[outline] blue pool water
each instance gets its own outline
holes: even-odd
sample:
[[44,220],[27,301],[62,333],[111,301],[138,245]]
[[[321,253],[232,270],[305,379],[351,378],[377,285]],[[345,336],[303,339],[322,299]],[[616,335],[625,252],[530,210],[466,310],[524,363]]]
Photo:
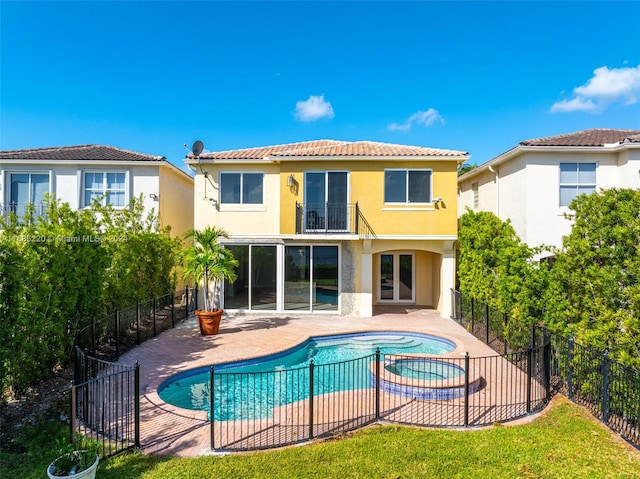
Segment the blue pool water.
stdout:
[[[310,360],[314,365],[314,395],[347,390],[371,387],[370,363],[375,359],[375,352],[379,348],[382,354],[404,355],[409,354],[441,354],[455,350],[455,344],[445,339],[429,335],[387,332],[318,337],[312,338],[296,347],[278,354],[245,361],[216,365],[214,369],[214,420],[256,419],[270,416],[273,408],[308,398],[310,389]],[[159,395],[165,402],[187,409],[210,411],[210,368],[206,367],[183,372],[168,379],[158,388]]]

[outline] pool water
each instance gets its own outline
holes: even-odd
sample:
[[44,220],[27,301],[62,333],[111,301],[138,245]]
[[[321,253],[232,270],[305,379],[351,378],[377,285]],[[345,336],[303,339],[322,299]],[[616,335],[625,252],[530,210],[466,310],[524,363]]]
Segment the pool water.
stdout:
[[[375,358],[376,349],[380,349],[381,354],[394,355],[424,354],[437,355],[452,351],[456,345],[450,341],[434,336],[410,333],[364,333],[348,335],[315,337],[290,350],[277,354],[245,361],[216,365],[214,369],[214,420],[256,419],[271,416],[273,408],[303,400],[309,397],[310,361],[314,363],[314,395],[371,387],[371,374],[368,366]],[[159,396],[167,403],[187,409],[208,411],[210,416],[210,368],[206,367],[183,372],[168,379],[158,388]]]

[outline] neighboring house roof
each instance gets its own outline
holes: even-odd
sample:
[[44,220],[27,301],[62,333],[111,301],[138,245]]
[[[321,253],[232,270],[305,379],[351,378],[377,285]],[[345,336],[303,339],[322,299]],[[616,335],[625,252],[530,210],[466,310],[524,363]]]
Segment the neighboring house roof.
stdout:
[[161,161],[167,159],[163,156],[154,156],[122,149],[110,146],[94,145],[79,145],[75,146],[70,146],[28,149],[12,150],[0,151],[0,159],[56,160],[106,160],[129,161]]
[[476,176],[495,166],[499,165],[526,151],[546,150],[551,151],[565,151],[594,150],[609,148],[617,148],[631,146],[635,148],[640,145],[640,130],[594,128],[570,133],[521,141],[518,145],[471,170],[460,176],[458,180],[460,182]]
[[588,146],[601,147],[607,144],[621,143],[628,139],[633,142],[640,141],[640,130],[599,129],[588,129],[572,133],[527,140],[520,142],[519,145],[528,146]]
[[[337,157],[341,158],[350,157],[446,157],[467,159],[468,153],[462,151],[401,145],[367,141],[360,141],[352,142],[332,140],[315,140],[281,145],[213,152],[200,154],[200,159],[209,160],[264,160]],[[193,160],[194,156],[190,154],[187,158]]]

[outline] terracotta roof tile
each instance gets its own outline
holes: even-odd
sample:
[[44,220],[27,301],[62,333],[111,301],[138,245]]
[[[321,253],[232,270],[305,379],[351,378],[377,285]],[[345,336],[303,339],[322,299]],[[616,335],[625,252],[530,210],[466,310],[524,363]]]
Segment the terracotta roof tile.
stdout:
[[632,142],[636,142],[640,141],[640,130],[604,129],[588,129],[572,133],[533,139],[522,141],[519,145],[526,146],[603,146],[606,144],[610,144],[622,142],[626,139]]
[[[461,151],[392,144],[368,141],[351,142],[332,140],[319,140],[281,145],[206,153],[200,155],[200,159],[256,159],[284,157],[288,158],[297,157],[347,157],[386,156],[390,157],[429,156],[455,157],[467,155],[469,153]],[[188,158],[193,158],[193,155],[188,155]]]
[[155,156],[131,151],[111,146],[93,145],[79,145],[75,146],[70,146],[0,151],[0,159],[61,160],[102,160],[125,161],[156,161],[165,160],[164,156]]

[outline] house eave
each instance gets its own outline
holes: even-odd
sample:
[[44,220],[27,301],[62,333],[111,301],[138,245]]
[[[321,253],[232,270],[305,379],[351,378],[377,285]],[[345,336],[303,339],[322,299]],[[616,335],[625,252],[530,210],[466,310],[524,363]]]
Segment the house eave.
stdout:
[[541,146],[519,145],[503,153],[480,165],[476,168],[462,175],[458,179],[459,183],[476,177],[488,171],[494,173],[493,168],[498,166],[522,154],[531,152],[540,153],[609,153],[631,148],[635,149],[640,147],[640,143],[628,143],[622,143],[610,144],[603,146]]

